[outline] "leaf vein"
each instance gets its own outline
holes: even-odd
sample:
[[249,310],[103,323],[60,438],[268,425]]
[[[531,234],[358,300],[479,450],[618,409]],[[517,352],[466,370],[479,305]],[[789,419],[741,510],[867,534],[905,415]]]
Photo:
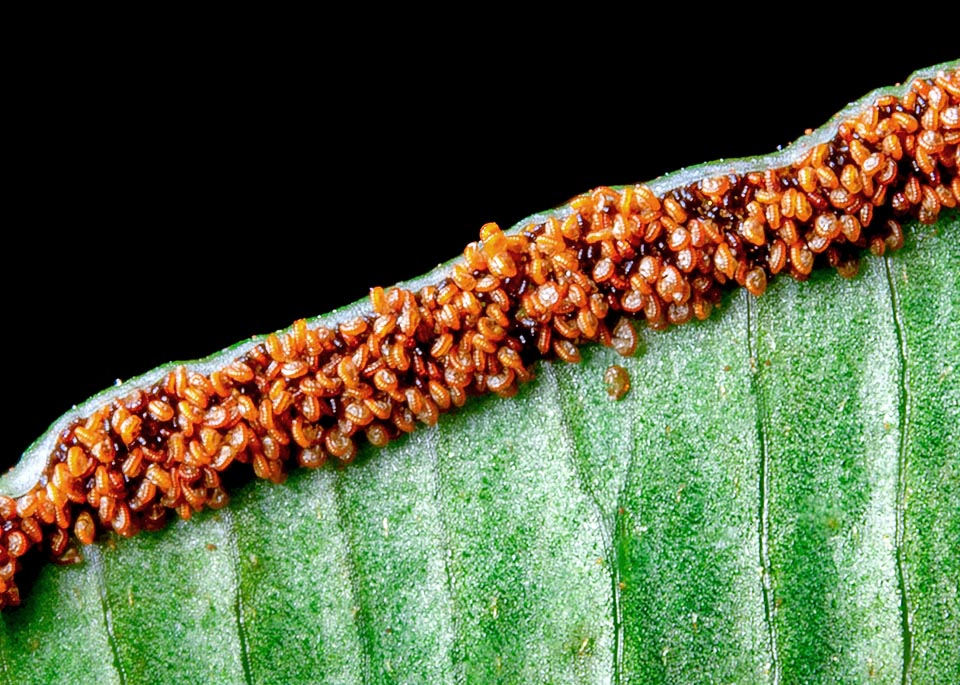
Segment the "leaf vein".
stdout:
[[898,452],[898,478],[895,508],[895,543],[898,586],[900,595],[901,627],[903,646],[903,658],[901,680],[902,685],[908,685],[912,682],[913,642],[913,633],[910,604],[907,592],[908,582],[905,555],[906,474],[908,465],[907,452],[907,430],[909,422],[909,370],[907,364],[908,355],[903,323],[902,305],[893,275],[889,258],[883,258],[889,290],[894,326],[897,338],[899,377],[897,386],[899,395],[898,400],[899,439]]
[[237,625],[237,632],[240,645],[241,664],[245,682],[249,685],[253,683],[251,671],[248,640],[244,618],[244,606],[242,592],[241,572],[242,568],[240,561],[239,543],[236,532],[234,518],[232,512],[227,509],[220,513],[225,523],[231,546],[231,561],[234,569],[236,589],[233,607]]
[[127,679],[123,669],[117,640],[113,624],[113,618],[107,596],[107,590],[104,575],[104,566],[100,549],[95,545],[89,545],[87,549],[87,558],[97,577],[97,587],[107,633],[108,643],[111,649],[115,668],[121,685],[126,685]]
[[350,590],[351,596],[355,599],[354,612],[355,619],[354,624],[357,629],[358,638],[363,650],[363,682],[368,683],[376,682],[372,679],[372,662],[374,649],[371,636],[362,627],[365,616],[360,583],[358,577],[356,558],[356,545],[348,525],[348,519],[344,514],[344,503],[343,482],[346,475],[341,471],[336,474],[333,486],[334,504],[339,529],[343,531],[347,542],[345,563],[349,568]]
[[781,667],[779,653],[778,636],[775,620],[775,606],[773,598],[772,577],[769,544],[770,520],[770,455],[765,425],[767,414],[757,366],[757,332],[758,320],[755,302],[752,297],[747,297],[747,336],[749,360],[751,367],[751,391],[756,401],[756,430],[760,453],[758,484],[759,493],[758,549],[761,568],[761,585],[765,621],[767,625],[771,664],[771,680],[776,685],[781,682]]
[[[434,500],[437,510],[440,548],[439,552],[442,557],[450,605],[456,604],[455,586],[453,573],[450,567],[452,545],[450,541],[444,514],[446,509],[442,505],[442,495],[440,461],[440,452],[437,446],[437,429],[428,430],[426,441],[430,454],[433,458],[434,494]],[[462,652],[461,642],[462,630],[459,618],[460,614],[454,607],[451,613],[451,620],[453,624],[453,638],[454,642],[450,649],[451,669],[456,683],[461,684],[466,682],[466,675],[464,669],[465,656]]]
[[[590,485],[583,459],[578,450],[572,427],[568,419],[564,399],[564,393],[560,392],[560,379],[552,363],[546,361],[540,367],[549,392],[554,396],[556,406],[561,409],[558,413],[560,426],[564,436],[565,451],[573,464],[578,487],[596,507],[601,524],[602,543],[605,549],[611,577],[611,599],[614,629],[613,682],[619,685],[624,684],[624,632],[622,599],[620,591],[620,571],[619,546],[615,544],[614,537],[619,529],[619,505],[614,512],[612,525],[608,524],[602,504],[594,489]],[[618,502],[622,494],[622,489],[618,496]],[[631,452],[631,465],[633,457]]]

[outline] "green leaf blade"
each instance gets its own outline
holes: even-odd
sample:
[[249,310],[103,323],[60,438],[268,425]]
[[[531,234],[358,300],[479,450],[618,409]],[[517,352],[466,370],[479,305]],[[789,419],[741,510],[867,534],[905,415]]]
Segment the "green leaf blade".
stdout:
[[541,382],[526,384],[512,401],[486,397],[463,408],[457,430],[441,421],[436,444],[446,534],[450,545],[452,582],[466,682],[525,682],[545,677],[552,682],[610,682],[613,631],[608,570],[603,567],[604,549],[594,508],[579,486],[569,443],[565,440],[554,389],[540,366]]
[[956,210],[932,227],[913,226],[907,235],[908,242],[902,253],[889,258],[890,279],[899,302],[900,322],[906,353],[906,424],[903,528],[903,562],[911,629],[913,634],[912,661],[913,682],[948,683],[960,679],[960,559],[960,268],[960,247],[957,242],[960,224]]
[[[759,459],[747,353],[745,294],[736,294],[711,326],[694,326],[649,336],[646,353],[624,360],[609,350],[593,349],[584,355],[593,372],[585,375],[578,366],[557,365],[568,416],[581,453],[586,457],[585,474],[601,473],[610,461],[623,465],[624,476],[611,478],[612,486],[597,485],[597,492],[607,491],[606,527],[616,544],[610,552],[620,569],[623,653],[622,678],[672,682],[696,681],[707,660],[720,681],[762,682],[769,657],[759,580],[757,469]],[[602,381],[603,368],[616,362],[629,370],[634,386],[619,403],[607,398]]]
[[332,469],[293,472],[282,488],[258,482],[239,492],[230,505],[240,573],[238,612],[242,618],[251,681],[258,683],[308,682],[312,679],[346,685],[364,682],[364,654],[358,625],[349,542],[337,507],[336,486],[338,475]]
[[354,573],[353,584],[361,642],[365,647],[368,681],[390,683],[416,681],[448,683],[455,667],[452,657],[454,609],[450,595],[442,528],[438,509],[435,458],[429,447],[430,432],[421,431],[378,452],[368,447],[357,466],[339,474],[333,492],[350,545],[350,557]]
[[109,629],[116,643],[120,669],[126,682],[164,682],[201,683],[219,680],[243,682],[243,653],[236,610],[237,576],[229,516],[212,513],[190,521],[177,521],[170,526],[181,531],[173,535],[142,535],[129,539],[117,539],[115,548],[93,549],[92,553],[102,558],[106,605],[111,615]]
[[805,285],[783,281],[774,289],[775,297],[758,301],[756,322],[758,391],[764,411],[764,430],[769,455],[771,564],[773,580],[774,626],[784,672],[799,681],[856,682],[872,674],[882,682],[899,682],[902,658],[896,561],[896,514],[899,461],[898,400],[899,356],[883,260],[865,259],[859,276],[853,282],[821,274]]
[[29,603],[20,610],[3,616],[4,621],[0,625],[0,678],[11,685],[23,683],[75,682],[94,681],[106,684],[121,683],[121,676],[116,666],[115,645],[111,645],[101,593],[102,589],[101,567],[94,556],[88,562],[80,565],[47,569],[41,572],[30,591],[44,600],[37,603]]
[[[957,214],[951,211],[936,228],[912,227],[903,253],[867,261],[853,282],[823,273],[803,284],[782,280],[758,301],[739,291],[710,320],[663,333],[646,333],[646,351],[624,360],[605,348],[586,348],[580,365],[544,363],[514,399],[477,398],[458,412],[381,450],[366,449],[351,468],[294,472],[283,486],[250,482],[225,511],[206,512],[162,531],[86,550],[87,562],[75,567],[43,566],[24,609],[4,613],[0,627],[1,676],[12,682],[45,682],[62,677],[105,682],[424,682],[692,682],[903,682],[904,652],[909,682],[951,682],[957,672],[958,496],[958,281]],[[634,386],[620,402],[606,396],[602,372],[613,362],[628,368]],[[908,621],[901,606],[901,582],[906,589]]]

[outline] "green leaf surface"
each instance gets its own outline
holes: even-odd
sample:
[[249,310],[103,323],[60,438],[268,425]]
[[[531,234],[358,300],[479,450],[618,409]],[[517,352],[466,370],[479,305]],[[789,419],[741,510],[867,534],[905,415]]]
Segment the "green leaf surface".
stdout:
[[[458,412],[379,451],[369,447],[350,468],[293,472],[284,486],[250,482],[224,511],[208,512],[159,532],[90,547],[81,566],[42,568],[21,609],[3,614],[0,630],[0,674],[9,683],[323,682],[328,683],[902,682],[905,663],[913,683],[953,683],[960,672],[960,471],[958,457],[960,434],[960,219],[951,211],[936,227],[908,226],[906,248],[890,257],[867,257],[857,279],[818,272],[807,284],[779,278],[762,299],[736,291],[710,320],[647,336],[644,351],[626,360],[601,347],[586,348],[582,364],[542,363],[515,399],[477,398]],[[613,362],[628,369],[634,386],[620,402],[608,398],[601,377]]]
[[[85,563],[68,567],[45,565],[25,590],[23,607],[0,614],[0,682],[195,683],[960,683],[960,213],[952,209],[935,226],[905,225],[906,247],[883,258],[866,256],[854,280],[816,271],[806,284],[778,277],[761,299],[733,291],[710,319],[662,332],[645,331],[641,351],[626,360],[605,347],[585,347],[581,364],[541,362],[515,398],[482,397],[380,450],[366,446],[350,467],[293,471],[284,485],[253,481],[234,493],[229,507],[129,539],[114,537],[84,549]],[[602,376],[611,363],[627,368],[633,387],[619,402],[608,397]]]

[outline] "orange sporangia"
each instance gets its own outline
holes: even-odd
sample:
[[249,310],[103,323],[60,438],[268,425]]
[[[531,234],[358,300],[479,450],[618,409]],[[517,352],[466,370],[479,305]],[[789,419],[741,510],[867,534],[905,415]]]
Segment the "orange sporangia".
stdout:
[[[13,565],[0,598],[0,609],[20,602],[15,579],[20,557],[36,546],[57,560],[72,555],[70,539],[87,545],[106,529],[125,536],[161,526],[170,510],[185,518],[206,507],[221,508],[227,501],[219,474],[242,463],[258,477],[281,483],[292,463],[311,468],[355,458],[358,440],[381,446],[422,424],[433,425],[441,413],[462,405],[468,395],[490,392],[509,398],[533,373],[533,361],[543,357],[578,363],[582,344],[596,341],[631,356],[639,342],[629,316],[658,330],[709,316],[725,288],[742,285],[755,297],[763,294],[770,279],[783,272],[804,281],[817,265],[831,265],[847,278],[856,273],[858,255],[867,249],[878,255],[903,246],[902,220],[934,223],[942,208],[960,204],[960,178],[957,173],[960,133],[960,69],[913,82],[900,98],[886,94],[837,125],[835,135],[780,167],[747,172],[713,173],[659,195],[643,183],[623,188],[601,187],[574,198],[554,216],[507,233],[488,222],[442,281],[414,290],[401,287],[370,290],[370,313],[345,320],[333,329],[297,321],[287,332],[275,333],[208,374],[181,365],[152,385],[131,391],[78,419],[59,434],[40,482],[18,498],[0,497],[0,566]],[[604,379],[611,397],[621,398],[631,383],[622,368],[611,365]]]

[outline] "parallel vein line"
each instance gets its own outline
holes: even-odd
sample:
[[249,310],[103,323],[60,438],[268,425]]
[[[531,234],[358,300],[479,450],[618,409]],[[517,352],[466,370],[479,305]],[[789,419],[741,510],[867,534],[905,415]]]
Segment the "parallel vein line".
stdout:
[[374,682],[372,678],[373,645],[370,631],[364,629],[363,621],[367,620],[363,605],[361,590],[361,585],[357,570],[355,544],[348,528],[348,518],[344,515],[343,491],[343,481],[346,476],[341,472],[337,472],[334,477],[332,488],[334,495],[334,504],[337,520],[336,524],[343,533],[346,544],[346,557],[345,561],[349,568],[350,592],[355,601],[355,607],[356,611],[354,624],[363,650],[363,682],[368,683]]
[[252,685],[253,681],[251,671],[248,640],[244,617],[244,606],[242,594],[241,571],[239,544],[233,515],[228,508],[221,512],[222,519],[225,523],[231,546],[231,559],[234,571],[236,590],[233,608],[237,624],[237,631],[241,649],[241,663],[245,681],[248,685]]
[[[757,405],[756,431],[761,453],[758,484],[760,505],[758,531],[761,572],[761,585],[764,608],[764,615],[768,628],[768,636],[771,664],[771,680],[774,685],[779,685],[781,678],[778,638],[775,621],[775,608],[773,596],[769,547],[770,515],[769,506],[770,484],[770,458],[765,425],[766,411],[758,376],[759,372],[758,368],[751,368],[751,390]],[[757,366],[757,344],[755,329],[757,322],[756,306],[752,297],[747,297],[747,331],[748,351],[751,366]]]
[[902,308],[889,258],[884,258],[884,263],[898,345],[899,367],[898,397],[899,411],[898,482],[895,510],[896,514],[895,540],[898,586],[900,595],[901,627],[903,646],[902,685],[908,685],[912,682],[913,642],[913,633],[910,604],[907,590],[909,586],[905,558],[905,526],[907,454],[907,430],[909,423],[909,370],[907,364],[907,348],[902,318]]
[[559,419],[563,433],[566,438],[567,453],[577,475],[577,482],[580,489],[596,507],[601,524],[602,542],[605,548],[611,576],[611,593],[614,628],[613,683],[620,685],[625,684],[624,663],[624,632],[622,599],[620,589],[620,561],[615,537],[619,528],[619,515],[615,512],[612,526],[605,519],[603,507],[594,490],[590,485],[578,455],[572,427],[567,418],[562,395],[559,388],[559,379],[552,363],[546,362],[540,366],[547,387],[555,399],[554,405],[559,407]]
[[433,459],[434,498],[440,535],[440,548],[447,584],[447,592],[451,609],[451,620],[453,627],[453,636],[454,644],[450,647],[451,670],[457,683],[461,685],[467,681],[464,669],[465,659],[460,648],[462,629],[458,621],[459,613],[456,606],[453,574],[450,566],[452,546],[449,539],[444,513],[445,509],[442,505],[441,471],[439,450],[437,446],[439,426],[427,431],[426,441],[429,452]]
[[108,640],[114,660],[114,666],[118,674],[120,685],[126,685],[127,679],[122,666],[117,639],[114,630],[112,612],[108,604],[107,593],[104,575],[104,565],[100,550],[94,545],[89,545],[86,550],[87,559],[96,574],[98,593],[106,627]]

